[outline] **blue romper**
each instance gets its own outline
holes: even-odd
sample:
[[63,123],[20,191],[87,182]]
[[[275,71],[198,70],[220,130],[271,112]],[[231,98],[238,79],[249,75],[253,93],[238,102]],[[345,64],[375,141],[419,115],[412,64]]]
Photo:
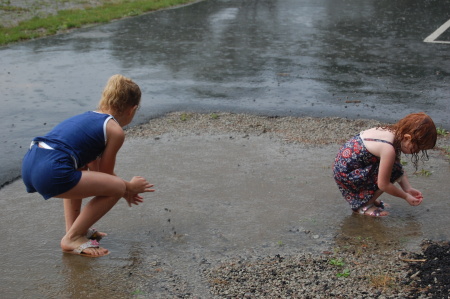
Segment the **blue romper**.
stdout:
[[[370,201],[374,195],[375,191],[379,189],[377,184],[380,159],[367,150],[359,134],[358,134],[343,145],[336,156],[333,169],[334,173],[334,177],[339,189],[347,202],[349,203],[352,209],[356,211]],[[393,183],[403,175],[403,169],[401,163],[396,160],[393,166],[390,181]],[[383,142],[391,145],[393,144],[385,140],[365,138],[368,141]]]
[[90,111],[70,118],[60,123],[44,136],[34,138],[29,150],[25,155],[22,164],[22,178],[28,193],[38,192],[46,199],[50,198],[68,191],[77,185],[81,178],[81,171],[76,170],[99,158],[106,146],[106,124],[110,119],[114,119],[111,115]]

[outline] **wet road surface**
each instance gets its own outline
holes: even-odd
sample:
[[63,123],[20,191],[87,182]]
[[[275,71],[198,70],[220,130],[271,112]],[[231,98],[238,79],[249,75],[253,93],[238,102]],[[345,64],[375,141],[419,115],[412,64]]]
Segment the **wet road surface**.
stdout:
[[135,124],[168,112],[177,110],[204,111],[225,111],[275,115],[337,116],[353,118],[374,118],[393,122],[409,112],[425,111],[431,115],[438,126],[449,129],[449,45],[438,41],[450,41],[448,30],[433,38],[437,43],[427,43],[422,41],[450,19],[450,1],[407,1],[335,0],[309,1],[288,0],[278,1],[232,1],[210,0],[175,9],[156,12],[103,25],[77,30],[71,33],[27,42],[0,49],[0,83],[2,108],[0,112],[0,186],[20,175],[20,161],[31,139],[46,132],[66,117],[95,108],[107,79],[113,74],[120,73],[132,78],[140,85],[143,91],[142,109],[137,116]]
[[[383,248],[396,248],[416,250],[421,239],[446,240],[450,238],[448,218],[450,211],[448,196],[450,192],[448,164],[437,151],[430,151],[431,157],[425,168],[433,172],[430,177],[410,175],[410,183],[425,194],[423,205],[412,207],[402,200],[385,195],[382,199],[390,205],[388,217],[381,219],[352,215],[347,203],[343,200],[333,180],[330,167],[336,150],[335,145],[317,147],[298,144],[286,144],[263,135],[246,137],[225,135],[207,136],[181,136],[167,134],[158,139],[130,139],[119,154],[117,169],[119,176],[127,178],[139,173],[155,184],[156,192],[145,195],[145,203],[129,208],[123,199],[103,218],[96,224],[96,228],[109,234],[100,244],[111,251],[110,255],[96,259],[63,254],[58,244],[64,232],[62,199],[51,199],[46,202],[36,194],[25,194],[22,182],[17,181],[2,189],[0,205],[0,250],[2,254],[0,272],[0,294],[5,298],[131,298],[133,293],[139,291],[142,298],[177,298],[177,294],[192,294],[191,298],[212,298],[201,270],[238,257],[249,258],[330,251],[338,244],[343,247],[350,240],[363,240],[369,244],[373,242]],[[406,166],[406,171],[411,174],[411,167]]]
[[[417,110],[428,112],[440,126],[450,129],[448,101],[449,47],[442,43],[423,43],[424,39],[449,19],[449,1],[293,1],[223,1],[211,0],[184,7],[79,30],[63,35],[23,43],[0,49],[0,82],[2,107],[0,114],[1,184],[18,176],[21,159],[32,137],[43,134],[64,118],[95,108],[107,78],[116,72],[134,78],[143,90],[143,103],[135,124],[174,110],[243,112],[276,115],[342,116],[353,118],[374,118],[390,121]],[[336,148],[286,145],[261,137],[240,138],[193,136],[154,140],[132,140],[126,143],[118,159],[119,176],[129,177],[138,172],[157,185],[157,192],[148,196],[142,206],[128,209],[122,201],[97,226],[110,234],[101,244],[112,251],[110,255],[97,260],[62,254],[58,245],[65,228],[61,200],[45,201],[35,194],[26,194],[21,181],[16,181],[1,190],[0,210],[1,292],[3,298],[57,297],[93,297],[124,298],[140,292],[151,299],[173,297],[175,285],[201,297],[208,298],[207,287],[201,276],[201,268],[235,256],[262,256],[328,249],[343,236],[371,238],[380,243],[398,241],[406,247],[415,247],[422,238],[449,240],[448,223],[448,164],[435,151],[426,167],[434,172],[431,177],[411,176],[411,183],[427,195],[423,205],[413,208],[400,200],[387,197],[392,215],[385,219],[369,219],[351,215],[334,184],[329,168]]]

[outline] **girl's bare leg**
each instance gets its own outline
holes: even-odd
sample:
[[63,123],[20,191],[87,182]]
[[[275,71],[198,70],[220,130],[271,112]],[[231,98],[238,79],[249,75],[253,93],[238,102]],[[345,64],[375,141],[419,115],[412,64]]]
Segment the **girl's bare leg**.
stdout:
[[64,210],[66,229],[66,233],[67,233],[76,219],[79,215],[81,210],[82,200],[83,199],[71,199],[65,198],[63,199],[64,203]]
[[369,203],[374,204],[380,204],[380,201],[377,201],[377,200],[384,192],[379,189],[376,191],[375,191],[374,195],[370,201],[369,202]]
[[[106,214],[117,202],[121,198],[113,197],[102,197],[98,196],[93,198],[83,209],[61,241],[61,246],[63,250],[72,250],[89,240],[86,237],[86,233],[89,228]],[[83,252],[93,255],[101,255],[106,254],[109,250],[102,248],[88,248]]]
[[[80,213],[82,204],[82,199],[72,199],[64,198],[64,210],[66,229],[66,233],[67,233]],[[97,236],[101,238],[105,237],[108,234],[98,231],[96,231]]]
[[[68,228],[66,234],[61,241],[61,246],[63,250],[73,250],[89,240],[86,237],[86,233],[89,228],[106,214],[118,201],[124,194],[126,189],[124,181],[116,176],[110,175],[104,173],[83,171],[80,182],[73,188],[67,192],[56,197],[64,198],[66,218],[66,228]],[[86,248],[83,252],[90,255],[103,255],[108,253],[108,249],[101,248]],[[80,212],[81,204],[81,199],[99,194],[105,194],[102,196],[95,196]],[[68,203],[66,208],[66,202]]]

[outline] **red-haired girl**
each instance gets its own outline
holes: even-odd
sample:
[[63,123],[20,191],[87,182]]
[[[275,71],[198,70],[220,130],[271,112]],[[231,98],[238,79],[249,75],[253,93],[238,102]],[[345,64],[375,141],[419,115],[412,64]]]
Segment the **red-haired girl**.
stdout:
[[[417,206],[422,202],[423,196],[421,192],[412,188],[400,162],[401,153],[412,154],[412,161],[417,170],[418,159],[427,160],[428,156],[426,150],[431,149],[435,146],[437,138],[437,131],[433,120],[424,113],[414,113],[408,115],[393,125],[368,129],[353,137],[342,146],[335,159],[334,166],[334,178],[342,194],[354,212],[365,215],[377,217],[382,216],[387,216],[388,212],[384,210],[384,203],[377,198],[384,192],[405,199],[411,206]],[[399,188],[393,184],[397,182],[401,188]],[[421,157],[418,156],[421,151]]]

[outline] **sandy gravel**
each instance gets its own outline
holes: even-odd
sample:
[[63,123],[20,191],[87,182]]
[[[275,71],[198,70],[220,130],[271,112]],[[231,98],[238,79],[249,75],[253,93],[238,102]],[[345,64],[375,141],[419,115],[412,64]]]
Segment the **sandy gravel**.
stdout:
[[[340,242],[333,252],[323,252],[314,255],[303,253],[295,255],[248,258],[241,257],[225,260],[211,267],[206,267],[202,270],[204,279],[208,282],[212,298],[446,298],[448,294],[448,281],[435,274],[441,270],[428,267],[420,253],[405,252],[398,249],[398,244],[359,243],[351,238]],[[128,138],[158,138],[166,133],[175,136],[230,134],[231,138],[263,135],[268,138],[275,138],[288,143],[299,143],[315,145],[339,144],[364,129],[384,124],[374,120],[351,120],[342,118],[280,117],[269,117],[244,114],[218,113],[205,114],[182,112],[176,112],[126,130]],[[192,294],[192,289],[177,280],[176,289],[166,288],[167,292],[175,297],[184,298],[195,298]],[[448,269],[448,258],[443,254],[431,257],[444,269]],[[448,137],[440,136],[438,143],[444,154],[449,145]],[[444,248],[439,248],[438,252],[449,251],[448,243]],[[168,275],[167,280],[176,281],[177,277]],[[426,241],[427,248],[435,242]],[[431,276],[434,283],[428,286]]]
[[363,129],[381,125],[383,124],[378,121],[372,120],[351,120],[337,117],[323,118],[301,117],[303,118],[291,117],[272,117],[251,115],[247,114],[215,113],[206,114],[183,112],[175,112],[166,115],[165,117],[155,119],[146,124],[136,126],[127,130],[127,134],[131,137],[146,137],[159,135],[170,132],[173,134],[189,134],[194,132],[196,134],[218,134],[229,133],[247,135],[245,134],[265,135],[273,138],[275,137],[280,138],[287,142],[306,143],[316,145],[336,143],[341,143]]
[[[318,118],[308,117],[273,117],[244,114],[224,113],[226,112],[204,114],[200,113],[182,112],[173,112],[159,118],[153,119],[148,123],[135,126],[127,129],[127,135],[130,137],[148,137],[161,135],[166,133],[170,133],[175,135],[204,134],[222,134],[227,133],[247,135],[265,135],[271,138],[281,138],[284,142],[304,143],[314,145],[337,144],[341,144],[351,137],[368,128],[385,125],[386,124],[376,120],[364,119],[351,119],[335,117]],[[450,146],[450,139],[448,134],[445,136],[440,135],[437,142],[436,148],[442,150],[443,154],[447,154],[447,150]]]

